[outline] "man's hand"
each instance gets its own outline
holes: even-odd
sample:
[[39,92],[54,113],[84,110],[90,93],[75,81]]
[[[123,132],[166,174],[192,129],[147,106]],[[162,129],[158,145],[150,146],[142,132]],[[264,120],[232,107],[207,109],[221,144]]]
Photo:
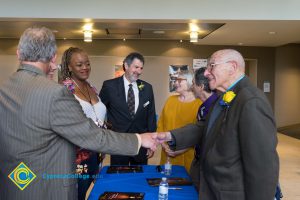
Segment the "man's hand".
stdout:
[[143,147],[151,149],[153,151],[155,151],[157,148],[158,143],[157,140],[157,133],[142,133],[144,134],[139,134],[139,135],[141,139],[141,144]]
[[169,141],[173,140],[172,139],[172,137],[170,132],[158,132],[157,135],[157,142],[161,144],[162,143]]

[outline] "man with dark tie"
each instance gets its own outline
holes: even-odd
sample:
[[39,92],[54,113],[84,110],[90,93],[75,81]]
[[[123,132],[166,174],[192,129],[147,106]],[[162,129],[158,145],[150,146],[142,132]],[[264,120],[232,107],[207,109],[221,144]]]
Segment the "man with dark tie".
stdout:
[[[144,57],[140,54],[135,52],[130,54],[123,60],[123,69],[125,72],[123,76],[117,78],[104,81],[102,88],[99,95],[101,100],[107,107],[107,120],[112,126],[112,130],[119,132],[135,133],[150,132],[156,131],[156,118],[154,97],[152,87],[149,83],[139,79],[139,76],[142,74],[144,65]],[[153,152],[144,148],[141,148],[137,156],[131,156],[111,155],[111,165],[146,165],[148,158],[152,156]]]

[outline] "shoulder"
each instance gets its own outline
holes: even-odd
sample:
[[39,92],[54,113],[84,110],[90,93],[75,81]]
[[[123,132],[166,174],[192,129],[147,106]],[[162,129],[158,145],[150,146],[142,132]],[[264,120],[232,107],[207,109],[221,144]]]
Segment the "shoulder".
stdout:
[[152,89],[152,85],[149,83],[143,80],[138,79],[136,82],[137,82],[137,85],[140,90],[144,88],[148,88]]
[[105,80],[103,83],[102,88],[105,87],[110,87],[120,84],[124,83],[123,82],[123,81],[122,77],[117,77],[119,78],[108,79],[110,80]]
[[171,95],[171,97],[170,95],[166,101],[166,105],[169,104],[173,104],[179,102],[178,97],[178,95]]

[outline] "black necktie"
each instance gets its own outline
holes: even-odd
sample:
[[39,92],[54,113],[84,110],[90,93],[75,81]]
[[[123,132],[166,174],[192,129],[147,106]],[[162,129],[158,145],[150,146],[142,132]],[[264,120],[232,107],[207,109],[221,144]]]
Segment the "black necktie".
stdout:
[[132,86],[132,84],[129,84],[129,86],[127,98],[127,103],[129,111],[130,114],[132,118],[134,117],[135,113],[135,99],[134,92]]

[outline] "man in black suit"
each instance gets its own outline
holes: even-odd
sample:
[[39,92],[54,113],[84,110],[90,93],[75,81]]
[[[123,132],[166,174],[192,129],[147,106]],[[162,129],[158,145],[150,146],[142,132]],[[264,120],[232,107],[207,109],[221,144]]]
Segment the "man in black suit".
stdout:
[[210,200],[273,200],[278,179],[279,173],[279,161],[276,149],[277,143],[276,127],[272,109],[266,97],[260,90],[253,86],[245,75],[245,63],[241,54],[235,50],[229,49],[225,49],[216,52],[212,55],[207,68],[204,74],[208,79],[210,88],[215,89],[223,93],[213,106],[205,122],[200,121],[195,125],[189,125],[179,129],[164,133],[160,133],[158,137],[162,140],[167,141],[173,141],[169,144],[176,150],[184,149],[196,144],[200,144],[200,176],[199,199]]
[[[156,131],[156,118],[154,96],[152,86],[148,83],[139,79],[139,76],[142,74],[144,62],[144,57],[138,53],[131,53],[123,60],[123,67],[125,74],[121,77],[104,81],[102,88],[99,95],[100,99],[107,106],[107,120],[112,126],[112,130],[119,132],[135,133],[152,132]],[[138,155],[133,157],[129,156],[111,155],[111,165],[146,165],[148,158],[152,156],[153,152],[144,148],[141,148]]]

